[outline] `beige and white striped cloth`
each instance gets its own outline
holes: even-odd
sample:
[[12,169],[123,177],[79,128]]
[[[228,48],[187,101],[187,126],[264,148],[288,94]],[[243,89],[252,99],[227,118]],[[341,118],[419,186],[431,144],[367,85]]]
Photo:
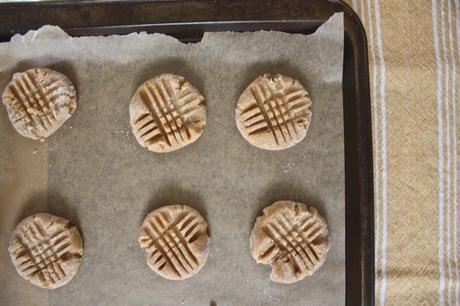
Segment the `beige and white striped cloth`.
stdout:
[[373,129],[375,208],[376,305],[460,305],[459,237],[458,160],[458,123],[460,92],[460,77],[457,70],[460,65],[460,0],[384,0],[347,0],[361,18],[366,30],[369,49],[370,77]]

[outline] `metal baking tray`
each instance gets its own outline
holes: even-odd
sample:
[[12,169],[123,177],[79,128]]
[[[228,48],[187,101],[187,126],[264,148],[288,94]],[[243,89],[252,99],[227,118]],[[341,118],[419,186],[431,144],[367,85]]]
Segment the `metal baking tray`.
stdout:
[[344,30],[343,102],[345,141],[346,215],[346,305],[374,305],[374,252],[372,146],[367,44],[365,32],[359,19],[349,6],[338,0],[298,0],[282,1],[260,0],[235,0],[231,1],[219,0],[195,0],[185,1],[164,0],[160,1],[66,1],[34,3],[12,3],[0,5],[0,41],[8,41],[15,33],[23,33],[46,24],[57,24],[72,36],[106,35],[145,31],[151,33],[157,32],[171,35],[185,42],[195,42],[200,40],[205,31],[241,31],[272,30],[308,34],[313,32],[329,17],[336,12],[344,12]]

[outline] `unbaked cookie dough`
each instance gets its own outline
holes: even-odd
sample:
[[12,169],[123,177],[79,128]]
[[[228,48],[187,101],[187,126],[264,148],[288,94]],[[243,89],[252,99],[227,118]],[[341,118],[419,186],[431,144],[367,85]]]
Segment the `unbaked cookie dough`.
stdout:
[[15,73],[12,79],[5,89],[2,96],[2,102],[6,107],[9,118],[17,132],[25,137],[42,141],[47,137],[54,133],[71,115],[77,109],[77,97],[75,88],[69,79],[64,75],[56,71],[46,68],[36,68],[20,73]]
[[195,210],[185,205],[169,205],[155,210],[148,214],[143,223],[138,239],[139,245],[147,252],[147,263],[150,268],[161,276],[171,280],[182,280],[190,277],[197,273],[205,264],[209,252],[210,240],[207,234],[207,224],[203,217]]
[[328,231],[325,219],[320,215],[316,209],[297,202],[287,201],[278,201],[263,210],[263,215],[258,217],[256,221],[250,237],[250,244],[251,254],[257,262],[262,264],[271,265],[272,269],[270,276],[272,281],[280,283],[293,283],[303,279],[307,276],[311,276],[324,262],[329,248],[327,237]]
[[170,74],[161,74],[145,82],[139,86],[131,100],[129,108],[130,116],[130,123],[134,134],[139,144],[151,151],[160,153],[173,151],[181,148],[193,142],[201,136],[204,127],[206,123],[206,106],[204,102],[204,98],[199,91],[181,76]]
[[81,236],[77,228],[69,225],[69,220],[46,213],[40,213],[28,217],[21,221],[15,229],[10,239],[8,250],[13,263],[17,271],[21,276],[35,285],[43,288],[54,289],[62,286],[68,283],[76,274],[79,267],[83,253],[83,244]]
[[273,76],[270,74],[264,74],[256,79],[244,90],[239,99],[235,113],[236,122],[238,129],[244,138],[252,145],[261,149],[274,150],[281,150],[289,148],[301,141],[305,138],[310,122],[312,113],[310,110],[312,103],[306,90],[298,81],[287,76],[279,74]]

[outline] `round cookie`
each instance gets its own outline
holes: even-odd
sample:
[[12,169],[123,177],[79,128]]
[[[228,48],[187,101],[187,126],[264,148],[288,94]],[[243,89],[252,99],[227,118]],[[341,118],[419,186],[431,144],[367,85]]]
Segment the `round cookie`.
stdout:
[[210,239],[207,234],[207,224],[203,217],[195,210],[185,205],[171,205],[162,207],[153,211],[147,215],[143,223],[138,239],[139,245],[147,252],[147,263],[150,268],[162,277],[172,280],[182,280],[190,277],[197,273],[205,264],[209,251],[210,243]]
[[264,74],[256,79],[244,90],[239,99],[235,113],[236,122],[238,129],[244,138],[252,145],[261,149],[274,150],[281,150],[289,148],[293,146],[305,138],[310,122],[312,114],[310,110],[312,103],[306,90],[298,81],[287,76],[278,74],[274,76],[270,74]]
[[46,68],[36,68],[20,73],[15,73],[3,92],[2,101],[6,107],[9,118],[17,132],[25,137],[42,141],[56,131],[71,115],[77,109],[77,98],[75,88],[69,79],[64,75],[56,71]]
[[134,134],[139,144],[151,151],[160,153],[173,151],[181,148],[193,142],[201,136],[204,127],[206,123],[206,106],[204,102],[204,98],[197,89],[181,76],[170,74],[161,74],[145,82],[139,86],[131,100],[129,108],[130,116],[130,123]]
[[257,262],[262,264],[271,265],[272,269],[270,276],[272,281],[280,283],[292,283],[303,279],[307,276],[311,276],[324,262],[329,248],[327,237],[328,232],[326,221],[318,212],[315,208],[307,206],[303,204],[290,201],[278,201],[263,210],[263,215],[258,217],[256,221],[250,237],[250,244],[251,254]]
[[81,236],[77,228],[73,226],[71,228],[68,220],[46,213],[39,213],[28,217],[21,221],[16,227],[10,239],[8,250],[13,263],[17,271],[21,276],[35,285],[43,288],[54,289],[62,286],[68,283],[77,273],[83,253],[83,244]]

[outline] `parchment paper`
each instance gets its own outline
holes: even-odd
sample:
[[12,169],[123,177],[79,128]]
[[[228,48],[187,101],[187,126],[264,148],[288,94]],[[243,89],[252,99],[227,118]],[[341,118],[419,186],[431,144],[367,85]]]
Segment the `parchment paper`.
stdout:
[[[135,33],[123,36],[70,38],[60,28],[47,26],[22,36],[15,36],[10,43],[0,43],[0,88],[4,88],[14,72],[45,65],[66,74],[75,84],[79,96],[77,112],[58,131],[43,143],[25,139],[13,130],[3,105],[0,112],[1,217],[0,222],[0,296],[2,305],[294,305],[343,305],[345,297],[345,243],[344,144],[342,108],[343,18],[337,14],[310,36],[271,32],[237,33],[206,33],[199,44],[182,44],[174,38],[159,34]],[[291,285],[276,284],[269,280],[270,267],[256,264],[249,251],[249,235],[256,217],[263,208],[280,199],[296,200],[317,207],[329,224],[331,247],[324,266],[311,277]],[[155,155],[138,145],[130,129],[128,107],[130,98],[139,84],[164,71],[182,75],[203,92],[208,108],[208,122],[203,135],[197,142],[173,153]],[[277,152],[264,151],[251,146],[238,133],[234,120],[234,110],[240,93],[256,77],[265,72],[282,73],[298,79],[311,94],[313,117],[306,139],[291,149]],[[85,244],[85,252],[79,272],[68,285],[48,293],[29,284],[17,275],[7,254],[7,243],[14,226],[20,219],[38,211],[47,211],[70,219],[81,230]],[[145,254],[137,244],[138,231],[145,214],[158,207],[175,203],[187,204],[198,210],[208,220],[212,251],[204,268],[195,277],[179,282],[165,280],[150,270],[145,262]]]

